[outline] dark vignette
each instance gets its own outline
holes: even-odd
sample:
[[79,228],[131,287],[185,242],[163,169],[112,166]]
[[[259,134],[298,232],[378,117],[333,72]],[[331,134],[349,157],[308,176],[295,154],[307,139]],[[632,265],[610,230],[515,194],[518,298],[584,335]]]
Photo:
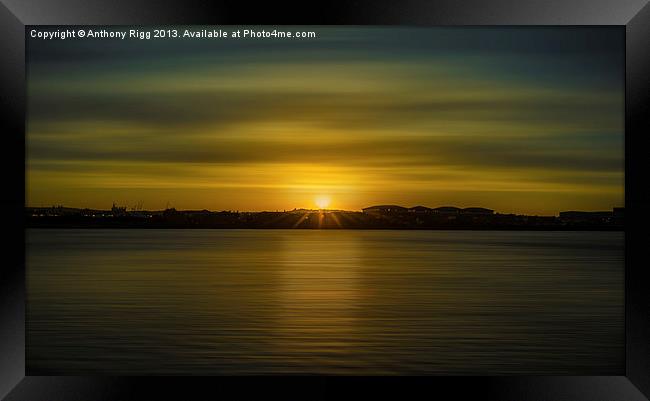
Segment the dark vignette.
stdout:
[[22,215],[25,199],[24,173],[25,137],[25,72],[24,68],[25,48],[23,25],[4,5],[0,4],[0,93],[0,102],[2,142],[0,149],[0,166],[2,173],[3,187],[0,193],[0,208],[3,212],[3,220],[0,226],[1,237],[0,244],[3,258],[0,268],[0,397],[7,393],[16,383],[24,377],[25,367],[24,349],[25,345],[25,315],[24,232]]
[[645,212],[650,206],[650,190],[647,173],[650,169],[650,160],[648,156],[650,117],[650,34],[650,4],[647,4],[626,26],[626,164],[625,189],[626,207],[634,218],[628,220],[626,231],[626,289],[626,375],[646,396],[650,395],[650,292],[648,288],[648,246],[650,242],[648,227],[650,220]]

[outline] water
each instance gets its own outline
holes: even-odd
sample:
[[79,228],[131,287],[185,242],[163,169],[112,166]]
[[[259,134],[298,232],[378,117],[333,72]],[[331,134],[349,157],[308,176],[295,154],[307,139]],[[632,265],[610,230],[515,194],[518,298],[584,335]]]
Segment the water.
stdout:
[[30,229],[27,233],[27,374],[164,374],[195,375],[234,374],[555,374],[624,375],[624,236],[619,232],[397,231],[309,230],[86,230]]

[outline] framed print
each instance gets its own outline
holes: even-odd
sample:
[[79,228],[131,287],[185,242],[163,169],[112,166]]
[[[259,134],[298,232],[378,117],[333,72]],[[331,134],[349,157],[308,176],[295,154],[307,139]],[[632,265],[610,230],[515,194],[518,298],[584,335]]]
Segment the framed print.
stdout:
[[444,391],[462,399],[527,400],[646,400],[650,392],[650,322],[645,277],[646,213],[650,197],[644,177],[649,98],[647,49],[650,44],[650,8],[645,1],[543,2],[340,2],[306,6],[292,2],[254,6],[232,2],[41,2],[6,1],[0,6],[4,126],[5,230],[1,304],[2,329],[0,394],[8,400],[159,399],[273,395],[328,398],[346,394],[364,398]]

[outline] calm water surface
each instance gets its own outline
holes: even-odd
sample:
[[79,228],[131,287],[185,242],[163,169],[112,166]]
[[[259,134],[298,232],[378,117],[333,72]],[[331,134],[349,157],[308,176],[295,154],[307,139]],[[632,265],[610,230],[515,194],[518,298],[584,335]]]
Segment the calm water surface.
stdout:
[[310,230],[79,230],[31,229],[27,231],[27,374],[550,374],[624,374],[624,236],[618,232],[394,231]]

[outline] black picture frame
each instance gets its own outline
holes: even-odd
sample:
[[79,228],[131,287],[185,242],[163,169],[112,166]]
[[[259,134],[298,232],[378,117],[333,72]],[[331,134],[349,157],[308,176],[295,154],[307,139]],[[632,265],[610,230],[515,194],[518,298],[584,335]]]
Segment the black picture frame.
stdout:
[[[0,160],[4,185],[0,193],[3,239],[1,243],[4,260],[0,268],[0,396],[7,400],[81,400],[212,399],[234,391],[236,399],[275,396],[315,399],[332,398],[345,390],[345,395],[368,398],[379,395],[403,398],[418,394],[424,398],[451,393],[453,399],[523,400],[647,400],[650,396],[650,299],[644,274],[650,237],[647,233],[650,199],[650,187],[645,176],[650,159],[647,155],[650,111],[650,7],[647,0],[500,0],[442,1],[410,0],[400,2],[380,0],[304,2],[190,1],[161,1],[123,0],[108,2],[96,0],[0,0],[0,102],[2,113],[2,143]],[[464,377],[449,376],[364,378],[360,377],[215,377],[206,378],[170,377],[47,377],[25,376],[25,232],[23,219],[25,202],[25,123],[26,101],[25,65],[25,27],[29,25],[128,25],[172,24],[321,25],[351,24],[356,25],[614,25],[624,27],[626,36],[625,143],[625,203],[627,218],[625,229],[625,298],[626,364],[624,376],[564,377],[516,376]]]

